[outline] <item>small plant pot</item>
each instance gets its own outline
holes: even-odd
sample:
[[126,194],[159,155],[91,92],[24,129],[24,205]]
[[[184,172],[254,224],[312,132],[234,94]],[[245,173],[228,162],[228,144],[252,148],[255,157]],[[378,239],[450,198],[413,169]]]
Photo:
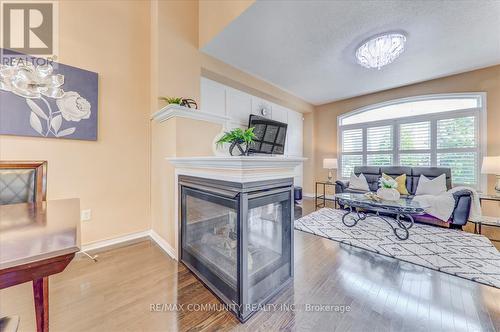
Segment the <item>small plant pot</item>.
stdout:
[[234,141],[236,142],[232,142],[229,148],[229,153],[230,151],[231,156],[246,156],[248,155],[249,145],[242,141]]
[[377,196],[384,200],[391,201],[396,201],[400,199],[400,194],[396,189],[384,188],[379,188],[377,191]]

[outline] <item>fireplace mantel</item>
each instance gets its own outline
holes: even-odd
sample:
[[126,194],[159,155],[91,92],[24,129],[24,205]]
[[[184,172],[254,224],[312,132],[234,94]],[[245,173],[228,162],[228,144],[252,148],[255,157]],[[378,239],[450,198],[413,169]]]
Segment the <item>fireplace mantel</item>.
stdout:
[[246,182],[273,179],[290,177],[294,177],[295,168],[303,163],[307,159],[300,157],[264,156],[241,156],[237,157],[227,156],[205,156],[201,157],[181,157],[165,158],[176,167],[176,174],[182,174],[191,175],[223,180],[227,180],[239,182]]

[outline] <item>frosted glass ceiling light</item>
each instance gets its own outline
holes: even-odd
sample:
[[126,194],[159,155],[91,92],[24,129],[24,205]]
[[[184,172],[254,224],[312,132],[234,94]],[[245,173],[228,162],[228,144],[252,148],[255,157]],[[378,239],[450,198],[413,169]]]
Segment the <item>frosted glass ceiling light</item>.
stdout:
[[386,33],[386,34],[374,36],[360,46],[356,52],[356,58],[358,63],[362,66],[368,68],[375,68],[379,69],[384,66],[393,62],[404,50],[406,39],[405,35],[398,33]]

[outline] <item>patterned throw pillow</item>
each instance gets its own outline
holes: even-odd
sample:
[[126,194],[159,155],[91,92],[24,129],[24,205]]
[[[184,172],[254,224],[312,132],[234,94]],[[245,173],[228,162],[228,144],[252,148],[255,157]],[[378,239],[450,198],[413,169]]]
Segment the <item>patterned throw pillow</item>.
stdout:
[[[394,178],[398,185],[397,189],[400,194],[403,195],[409,195],[409,193],[406,186],[406,173]],[[391,176],[388,175],[384,173],[382,175],[383,178],[388,179],[393,179]]]

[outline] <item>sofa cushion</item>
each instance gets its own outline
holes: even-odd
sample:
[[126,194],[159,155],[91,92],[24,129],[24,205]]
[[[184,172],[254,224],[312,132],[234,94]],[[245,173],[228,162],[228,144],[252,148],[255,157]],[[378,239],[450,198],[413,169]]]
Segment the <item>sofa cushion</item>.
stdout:
[[412,182],[412,169],[411,167],[401,166],[385,166],[380,168],[381,172],[386,174],[394,178],[403,174],[406,174],[406,187],[409,194],[411,192]]
[[429,179],[423,175],[420,176],[418,185],[415,195],[438,195],[443,193],[447,191],[446,184],[446,176],[447,175],[443,174],[433,179]]
[[358,166],[354,168],[354,173],[359,176],[359,174],[363,173],[368,183],[370,191],[377,191],[378,187],[378,181],[381,176],[381,174],[380,167],[376,166]]
[[384,173],[382,173],[382,177],[385,179],[389,180],[392,179],[396,181],[397,185],[397,186],[396,190],[402,195],[409,195],[406,184],[407,176],[406,174],[402,174],[398,176],[394,177],[388,175]]
[[443,167],[413,167],[411,176],[412,180],[411,189],[409,192],[414,195],[417,189],[420,175],[424,175],[427,179],[433,179],[441,175],[441,174],[445,174],[446,178],[446,189],[448,190],[452,188],[451,177],[451,169]]
[[358,177],[356,174],[352,173],[349,182],[349,189],[367,191],[369,191],[369,188],[368,183],[365,177],[362,172]]

